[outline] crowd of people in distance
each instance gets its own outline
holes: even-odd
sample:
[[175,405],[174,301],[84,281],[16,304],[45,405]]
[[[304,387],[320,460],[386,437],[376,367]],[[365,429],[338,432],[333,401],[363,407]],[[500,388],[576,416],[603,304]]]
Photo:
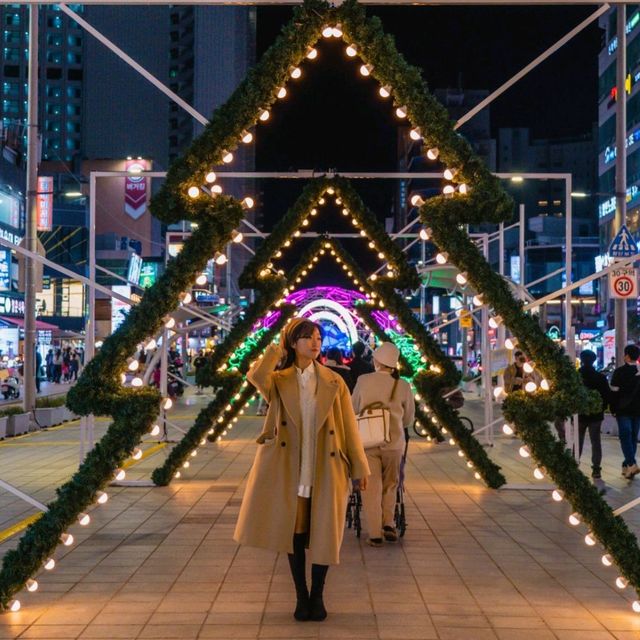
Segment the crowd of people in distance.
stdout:
[[[628,480],[640,473],[636,456],[640,424],[640,371],[639,367],[640,349],[636,344],[630,344],[624,348],[624,364],[618,367],[612,366],[600,372],[594,368],[598,357],[592,350],[583,350],[579,357],[581,365],[579,371],[583,384],[600,395],[603,408],[595,413],[582,413],[578,415],[578,439],[579,455],[581,455],[587,432],[591,443],[592,478],[601,479],[602,465],[601,427],[607,408],[615,416],[623,459],[622,464],[622,475]],[[504,388],[507,393],[524,390],[528,382],[539,384],[541,377],[534,367],[527,366],[528,358],[522,350],[515,350],[513,362],[506,368],[504,375]],[[561,417],[553,422],[560,440],[566,443],[565,421]],[[605,373],[611,374],[609,380]]]
[[[70,346],[63,348],[49,349],[46,355],[44,364],[46,381],[56,383],[69,383],[77,380],[79,374],[84,364],[84,350],[80,348],[75,349]],[[38,378],[42,376],[38,375]]]

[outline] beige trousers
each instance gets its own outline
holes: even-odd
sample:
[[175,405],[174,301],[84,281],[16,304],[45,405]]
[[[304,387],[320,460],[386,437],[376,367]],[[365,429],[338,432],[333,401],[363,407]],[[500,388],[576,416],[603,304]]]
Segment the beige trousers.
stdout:
[[403,453],[402,449],[398,450],[385,450],[378,447],[365,450],[371,473],[368,479],[367,489],[361,493],[366,527],[370,537],[375,538],[381,537],[382,526],[394,526],[394,510],[402,457]]

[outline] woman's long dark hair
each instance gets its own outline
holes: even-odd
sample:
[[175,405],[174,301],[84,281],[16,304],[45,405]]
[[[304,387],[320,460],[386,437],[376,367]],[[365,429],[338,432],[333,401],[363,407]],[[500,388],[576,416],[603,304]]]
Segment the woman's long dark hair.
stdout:
[[296,353],[292,346],[299,338],[310,338],[314,330],[318,330],[322,340],[323,334],[322,329],[320,325],[307,319],[303,319],[296,322],[295,320],[282,330],[281,343],[286,352],[286,356],[283,364],[278,368],[282,370],[290,367],[294,364]]

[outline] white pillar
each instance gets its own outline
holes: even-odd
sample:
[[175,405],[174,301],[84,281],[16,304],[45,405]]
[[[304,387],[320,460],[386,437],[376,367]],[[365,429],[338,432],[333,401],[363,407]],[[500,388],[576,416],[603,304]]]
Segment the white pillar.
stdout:
[[[484,424],[488,425],[493,422],[493,395],[491,369],[491,346],[489,338],[489,309],[488,305],[484,304],[481,311],[481,325],[482,381],[484,392]],[[483,253],[487,261],[489,257],[489,248],[488,235],[484,233],[483,240]],[[493,443],[493,426],[488,428],[486,433],[487,441],[492,447]]]

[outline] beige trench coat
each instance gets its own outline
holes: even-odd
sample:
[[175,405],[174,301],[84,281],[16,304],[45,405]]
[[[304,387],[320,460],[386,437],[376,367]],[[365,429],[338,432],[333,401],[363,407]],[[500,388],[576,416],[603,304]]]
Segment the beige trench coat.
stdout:
[[[293,554],[292,545],[296,514],[300,469],[301,415],[297,377],[294,367],[274,372],[280,353],[278,346],[270,345],[259,363],[249,372],[248,377],[270,404],[262,432],[257,440],[259,447],[249,476],[233,539],[242,544]],[[316,464],[311,504],[309,551],[312,564],[339,564],[339,553],[343,536],[350,478],[365,478],[370,472],[357,428],[348,390],[340,376],[316,362],[317,395],[316,446]]]

